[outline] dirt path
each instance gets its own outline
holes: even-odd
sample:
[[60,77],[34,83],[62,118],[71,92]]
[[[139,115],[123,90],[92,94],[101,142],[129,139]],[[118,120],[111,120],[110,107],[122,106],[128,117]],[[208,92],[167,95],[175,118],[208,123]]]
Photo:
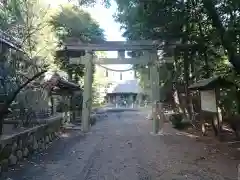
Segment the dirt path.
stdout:
[[34,155],[30,160],[23,163],[9,172],[4,174],[1,179],[26,180],[38,180],[42,179],[47,180],[139,180],[168,180],[172,179],[207,180],[211,179],[222,180],[233,180],[237,179],[237,160],[231,160],[226,156],[214,152],[210,152],[208,148],[204,143],[195,141],[195,137],[189,137],[189,135],[171,129],[168,124],[165,124],[164,132],[162,135],[154,136],[150,135],[151,127],[151,121],[144,120],[147,114],[143,112],[129,111],[127,112],[113,112],[108,114],[108,118],[104,120],[100,120],[92,129],[91,133],[84,135],[76,131],[65,133],[45,152]]

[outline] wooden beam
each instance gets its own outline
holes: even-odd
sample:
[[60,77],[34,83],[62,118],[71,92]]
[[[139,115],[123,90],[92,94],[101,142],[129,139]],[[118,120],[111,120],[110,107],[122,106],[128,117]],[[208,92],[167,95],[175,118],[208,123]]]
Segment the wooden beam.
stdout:
[[97,51],[119,51],[123,50],[127,51],[136,50],[157,50],[159,45],[159,42],[157,41],[105,41],[105,42],[97,44],[81,44],[73,43],[65,44],[65,47],[68,49],[66,50],[71,50],[78,51],[76,50]]
[[143,58],[98,58],[100,59],[95,59],[94,62],[96,64],[147,64],[152,61],[148,58],[147,59]]
[[[95,58],[93,61],[94,64],[147,64],[152,61],[148,58]],[[70,58],[70,59],[69,63],[72,64],[77,64],[75,65],[82,64],[87,64],[85,63],[89,60],[87,59],[75,58]]]
[[[150,58],[149,57],[147,53],[146,55],[138,58],[121,58],[123,57],[117,58],[99,58],[95,57],[93,61],[94,64],[147,64],[152,62],[153,60]],[[90,57],[88,53],[87,55],[77,58],[70,58],[70,59],[69,63],[72,64],[78,65],[80,64],[84,64],[91,59],[89,59]],[[174,61],[173,57],[164,57],[156,62],[159,64],[163,64],[170,63],[170,64],[174,63]]]

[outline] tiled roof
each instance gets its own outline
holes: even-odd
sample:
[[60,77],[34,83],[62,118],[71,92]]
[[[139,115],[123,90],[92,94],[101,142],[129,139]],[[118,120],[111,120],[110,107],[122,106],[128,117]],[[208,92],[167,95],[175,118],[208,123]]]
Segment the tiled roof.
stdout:
[[229,87],[234,86],[236,85],[232,82],[220,76],[216,76],[206,79],[201,80],[189,86],[189,89],[192,90],[208,90],[213,89],[219,87],[217,88],[224,87]]
[[137,80],[126,80],[128,81],[121,82],[116,84],[112,87],[108,89],[108,94],[121,93],[141,93],[142,91],[141,86],[140,88],[139,84]]

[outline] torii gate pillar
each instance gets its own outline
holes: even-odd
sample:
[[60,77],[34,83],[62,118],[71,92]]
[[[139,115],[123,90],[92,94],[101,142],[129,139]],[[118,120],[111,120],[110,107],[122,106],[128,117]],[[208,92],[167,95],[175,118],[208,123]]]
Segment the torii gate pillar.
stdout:
[[93,54],[88,54],[85,56],[89,56],[88,61],[86,61],[85,66],[84,84],[83,100],[82,117],[82,131],[85,133],[89,131],[90,127],[90,117],[92,106],[92,92],[93,74]]
[[[159,119],[158,116],[158,112],[160,104],[159,102],[160,98],[160,88],[158,68],[156,64],[151,64],[150,69],[151,86],[152,92],[152,116],[153,120],[152,125],[152,133],[154,134],[158,134],[159,130],[163,128],[162,127],[163,123],[159,121],[162,121],[162,119]],[[150,58],[151,58],[153,63],[157,61],[158,58],[157,53],[158,52],[151,52]]]

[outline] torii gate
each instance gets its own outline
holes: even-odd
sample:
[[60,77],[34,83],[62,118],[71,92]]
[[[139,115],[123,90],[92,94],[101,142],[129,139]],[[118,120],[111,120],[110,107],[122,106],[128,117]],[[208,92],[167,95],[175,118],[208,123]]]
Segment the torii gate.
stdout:
[[[82,132],[88,132],[90,128],[90,116],[92,105],[92,93],[93,71],[93,64],[146,64],[151,65],[150,68],[151,85],[152,93],[152,110],[156,109],[158,102],[160,98],[159,87],[160,89],[159,82],[159,77],[156,63],[158,59],[157,51],[158,49],[158,45],[157,41],[105,41],[104,43],[96,44],[69,44],[65,45],[65,50],[75,52],[85,51],[86,52],[85,56],[82,56],[78,58],[69,58],[70,64],[84,64],[86,69],[84,80],[83,106],[82,121]],[[97,51],[118,51],[118,58],[98,58],[93,55]],[[152,132],[153,134],[157,134],[159,130],[162,126],[163,122],[160,123],[156,113],[153,112],[153,119],[152,123],[153,127]],[[125,51],[134,51],[137,50],[143,51],[143,56],[135,58],[125,58]]]

